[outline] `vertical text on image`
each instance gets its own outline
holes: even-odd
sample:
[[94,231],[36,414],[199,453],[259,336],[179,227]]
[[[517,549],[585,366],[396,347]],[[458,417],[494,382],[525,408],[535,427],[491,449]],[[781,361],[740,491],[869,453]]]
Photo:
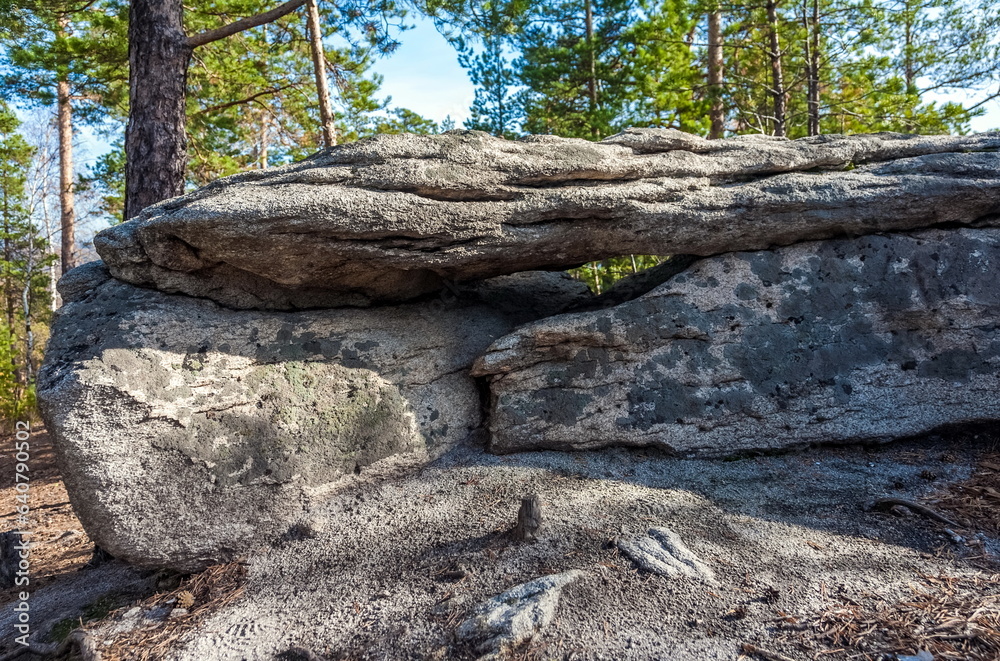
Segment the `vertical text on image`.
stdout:
[[13,606],[15,613],[15,628],[19,635],[14,639],[19,645],[29,646],[30,624],[30,608],[29,601],[30,593],[27,589],[30,584],[30,519],[30,467],[30,422],[19,420],[16,424],[14,451],[15,464],[16,534],[18,541],[14,548],[18,553],[18,565],[15,574],[15,586],[23,588],[18,594]]

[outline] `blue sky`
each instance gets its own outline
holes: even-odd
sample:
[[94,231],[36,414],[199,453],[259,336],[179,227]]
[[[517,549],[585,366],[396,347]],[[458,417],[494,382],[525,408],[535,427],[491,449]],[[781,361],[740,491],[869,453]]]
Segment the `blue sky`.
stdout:
[[412,18],[407,22],[415,26],[398,37],[401,45],[391,56],[377,60],[373,69],[384,77],[382,93],[393,97],[393,105],[405,107],[438,122],[450,115],[459,128],[468,115],[474,96],[474,88],[465,70],[459,66],[454,49],[440,34],[429,20]]

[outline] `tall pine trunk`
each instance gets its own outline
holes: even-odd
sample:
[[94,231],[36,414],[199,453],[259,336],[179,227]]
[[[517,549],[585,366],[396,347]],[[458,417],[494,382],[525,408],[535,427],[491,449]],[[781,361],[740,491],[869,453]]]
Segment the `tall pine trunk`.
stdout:
[[592,136],[596,139],[600,138],[599,130],[595,123],[595,114],[598,107],[598,90],[596,68],[596,55],[595,51],[593,5],[591,0],[585,0],[585,24],[589,71],[587,82],[590,120],[592,124],[591,129]]
[[772,78],[772,89],[774,121],[774,135],[780,137],[786,136],[786,92],[783,77],[781,52],[778,32],[779,28],[777,12],[777,0],[767,0],[766,5],[767,18],[769,27],[769,45],[770,49],[769,56]]
[[718,139],[723,137],[725,116],[722,94],[723,74],[723,53],[721,19],[721,13],[716,5],[709,14],[708,19],[708,90],[711,103],[710,110],[710,139]]
[[130,4],[129,36],[130,90],[130,115],[126,130],[126,187],[124,219],[132,219],[148,206],[183,193],[186,162],[186,87],[187,71],[193,49],[278,19],[303,6],[307,0],[289,0],[270,10],[187,38],[183,29],[183,6],[181,0],[133,0]]
[[914,38],[913,33],[914,29],[915,17],[914,12],[909,1],[904,4],[904,44],[903,51],[904,77],[907,94],[916,94],[914,63]]
[[336,131],[331,107],[327,76],[327,63],[323,45],[318,6],[316,0],[307,0],[306,4],[308,25],[317,91],[324,143],[327,148],[337,145]]
[[59,153],[59,190],[61,241],[61,269],[64,274],[76,265],[75,242],[75,210],[73,146],[72,107],[69,81],[60,78],[57,83],[57,118]]
[[806,45],[808,80],[807,102],[808,112],[808,135],[813,136],[820,135],[820,104],[819,91],[820,69],[820,46],[819,31],[820,27],[819,0],[811,0],[811,16],[807,21],[807,41]]
[[126,188],[124,216],[126,220],[133,218],[147,206],[183,193],[186,161],[186,127],[185,105],[187,70],[192,51],[183,29],[183,9],[181,0],[132,0],[130,7],[129,40],[130,87],[130,115],[126,130]]

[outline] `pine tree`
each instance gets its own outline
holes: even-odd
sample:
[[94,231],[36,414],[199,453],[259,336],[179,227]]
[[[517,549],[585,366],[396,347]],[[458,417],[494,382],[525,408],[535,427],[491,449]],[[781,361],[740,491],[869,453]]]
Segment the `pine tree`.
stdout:
[[[195,51],[187,76],[186,127],[187,163],[184,175],[185,187],[192,188],[246,169],[267,167],[306,157],[323,146],[323,127],[316,90],[310,40],[303,14],[292,13],[273,21],[232,35],[227,39],[208,43]],[[325,56],[334,93],[335,129],[340,141],[349,141],[378,132],[426,132],[436,130],[437,126],[407,109],[390,109],[390,100],[378,96],[381,78],[370,73],[374,54],[371,45],[362,43],[342,48],[327,48]],[[124,211],[125,165],[124,141],[116,140],[111,150],[96,161],[83,181],[100,195],[99,209],[109,222],[120,222]],[[223,21],[232,21],[263,6],[260,0],[206,0],[190,4],[185,14],[187,33],[200,33]],[[327,21],[321,25],[326,43],[339,37],[340,23]]]
[[[281,3],[258,0],[213,0],[197,5],[203,9],[213,3],[228,10],[214,13],[214,27],[191,30],[195,18],[179,0],[131,0],[129,22],[130,118],[126,133],[126,192],[125,215],[129,219],[149,205],[183,192],[187,157],[186,128],[189,97],[189,75],[195,72],[199,58],[222,60],[240,70],[251,64],[232,55],[243,48],[233,47],[233,38],[242,38],[247,46],[262,39],[247,32],[266,25],[275,25],[275,32],[282,44],[304,42],[307,66],[311,66],[307,38],[303,37],[301,15],[298,23],[302,28],[292,28],[292,14],[303,6],[307,0],[291,0]],[[391,52],[398,44],[389,33],[389,27],[403,15],[392,0],[359,0],[324,9],[327,24],[357,27],[363,41],[383,53]],[[297,57],[298,49],[283,46],[269,51],[256,51],[253,60],[270,57]],[[225,84],[225,68],[205,66],[206,71],[217,71],[221,77],[210,81],[210,85]],[[194,94],[193,99],[203,99],[205,94]],[[206,152],[200,156],[207,159],[210,155]],[[235,20],[223,21],[231,15]]]
[[439,31],[457,51],[459,64],[467,70],[471,81],[475,86],[475,97],[464,128],[483,131],[499,136],[511,138],[517,135],[521,120],[521,101],[512,59],[517,37],[530,17],[531,3],[526,0],[429,0],[421,5],[422,11],[433,19]]
[[475,95],[469,118],[463,123],[467,129],[484,131],[500,137],[515,137],[521,118],[520,100],[516,85],[515,73],[508,53],[509,34],[499,32],[485,35],[482,40],[482,49],[478,51],[466,50],[459,51],[459,63],[468,70],[470,79],[475,86]]
[[49,0],[19,6],[17,26],[11,26],[4,40],[4,51],[8,65],[2,87],[7,95],[29,104],[55,106],[60,148],[60,193],[63,273],[76,264],[76,244],[75,177],[73,150],[74,125],[79,121],[100,124],[124,111],[126,89],[120,74],[124,59],[125,3],[118,0],[84,3],[67,0]]
[[616,125],[619,129],[627,126],[673,128],[694,133],[704,133],[710,129],[712,102],[722,97],[712,95],[706,80],[706,68],[702,60],[707,57],[707,51],[699,52],[694,43],[702,17],[701,5],[693,0],[659,0],[642,4],[622,38],[623,55],[619,65],[626,85],[630,88],[631,98],[624,98],[626,111]]
[[536,7],[530,21],[521,33],[518,42],[520,56],[515,63],[520,84],[524,86],[523,103],[525,119],[522,129],[529,133],[559,135],[597,140],[617,132],[622,128],[635,97],[635,89],[629,85],[629,76],[624,64],[628,55],[625,37],[638,4],[631,0],[549,0]]
[[25,189],[34,151],[18,132],[20,122],[5,103],[0,102],[0,287],[3,311],[0,317],[0,417],[8,422],[26,414],[34,407],[33,385],[44,337],[39,338],[38,328],[47,321],[49,309],[46,268],[55,255],[46,255],[48,246],[31,221],[31,212]]
[[966,131],[974,110],[955,103],[936,104],[927,99],[928,92],[950,89],[972,90],[996,83],[1000,66],[995,35],[1000,17],[984,5],[974,6],[963,0],[887,0],[878,4],[862,0],[764,0],[762,5],[747,1],[733,6],[726,12],[725,67],[729,73],[724,98],[737,132],[757,132],[794,137],[832,132],[843,133],[890,131],[933,133]]
[[[292,14],[275,22],[237,34],[223,42],[210,43],[197,53],[188,75],[188,159],[187,180],[192,187],[253,167],[265,167],[305,157],[324,146],[323,124],[315,86],[310,45],[302,15]],[[333,85],[333,124],[339,142],[348,142],[379,132],[434,132],[438,126],[406,108],[391,108],[391,99],[378,96],[382,78],[370,72],[374,56],[371,47],[360,45],[326,49],[325,58]],[[323,25],[327,42],[337,35],[336,24]],[[192,29],[201,28],[201,22],[194,22]],[[214,15],[206,14],[205,19],[218,20]]]

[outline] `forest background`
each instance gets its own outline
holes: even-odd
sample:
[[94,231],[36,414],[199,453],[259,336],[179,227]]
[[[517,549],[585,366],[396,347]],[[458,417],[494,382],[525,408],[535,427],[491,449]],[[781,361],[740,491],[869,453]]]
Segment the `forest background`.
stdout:
[[[0,0],[0,419],[8,422],[33,413],[35,377],[53,313],[61,304],[54,284],[63,271],[95,258],[89,240],[95,230],[135,215],[146,205],[241,170],[272,167],[304,157],[322,147],[385,132],[435,133],[460,127],[512,138],[535,132],[597,141],[630,126],[675,128],[713,138],[750,133],[789,137],[862,132],[963,133],[1000,99],[1000,0],[375,0],[187,0]],[[407,43],[406,27],[416,21],[437,28],[473,85],[474,98],[460,125],[449,117],[436,121],[392,103],[374,66]],[[627,255],[582,266],[572,272],[599,293],[619,278],[659,262],[663,256]],[[133,186],[140,176],[168,172],[161,186],[142,197]],[[75,153],[81,142],[103,142],[99,158],[82,166]],[[155,116],[165,96],[177,107],[172,117]],[[150,61],[171,48],[178,54],[173,62]]]

